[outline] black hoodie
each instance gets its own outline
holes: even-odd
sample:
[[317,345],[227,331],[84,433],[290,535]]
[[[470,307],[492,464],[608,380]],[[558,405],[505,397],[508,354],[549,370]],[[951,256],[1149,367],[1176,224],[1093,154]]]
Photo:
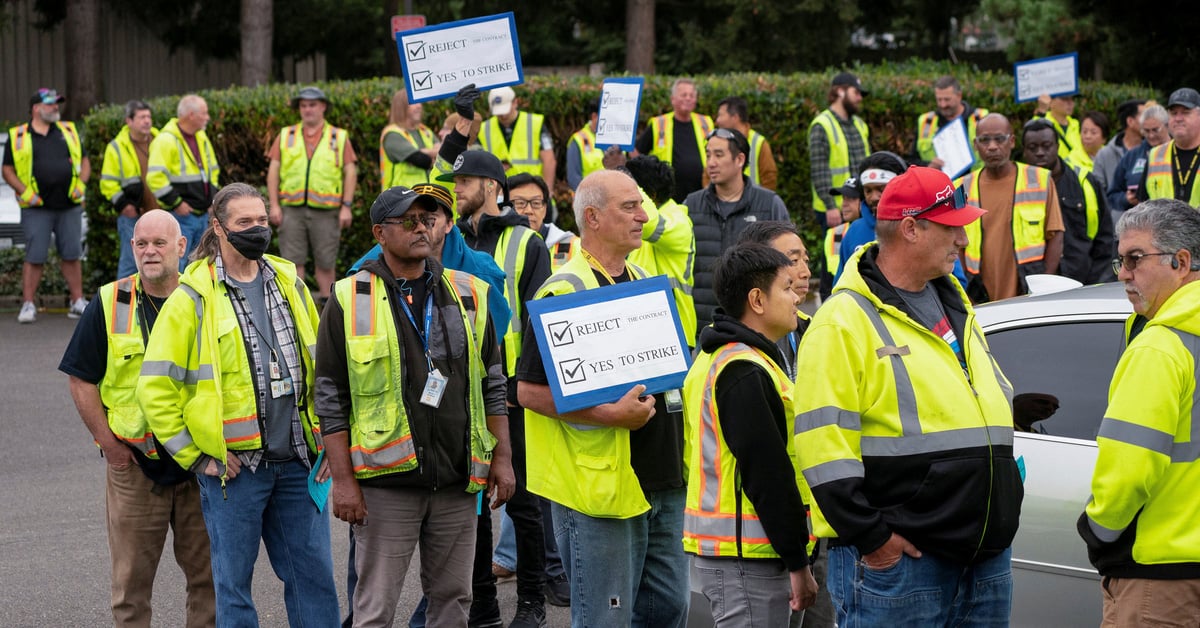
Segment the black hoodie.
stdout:
[[[715,393],[723,439],[737,461],[737,471],[741,489],[754,507],[773,547],[790,571],[796,571],[808,565],[806,509],[795,481],[796,472],[786,448],[790,433],[782,400],[769,374],[760,365],[738,359],[726,366],[717,378]],[[730,343],[744,343],[770,357],[781,369],[785,367],[778,345],[717,308],[712,326],[702,328],[699,338],[700,351],[711,353]]]

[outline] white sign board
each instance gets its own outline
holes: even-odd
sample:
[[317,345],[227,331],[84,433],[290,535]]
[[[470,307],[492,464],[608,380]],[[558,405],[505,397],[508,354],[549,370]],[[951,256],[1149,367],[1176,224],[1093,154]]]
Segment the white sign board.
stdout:
[[690,363],[690,357],[668,280],[663,275],[651,278],[531,301],[527,305],[557,410],[560,414],[615,401],[637,384],[647,385],[646,395],[681,387]]
[[595,145],[601,148],[615,145],[626,151],[633,151],[635,142],[640,104],[645,79],[638,77],[608,79],[604,81],[599,106]]
[[1015,92],[1015,100],[1019,103],[1036,100],[1041,93],[1056,96],[1073,94],[1078,91],[1078,53],[1068,53],[1014,64]]
[[953,122],[938,130],[933,139],[933,147],[938,158],[943,161],[942,171],[953,180],[970,170],[975,160],[966,127],[961,117],[957,117]]
[[481,90],[523,83],[523,72],[513,13],[509,13],[460,21],[397,33],[396,40],[409,101],[416,103],[453,96],[461,87],[473,83]]

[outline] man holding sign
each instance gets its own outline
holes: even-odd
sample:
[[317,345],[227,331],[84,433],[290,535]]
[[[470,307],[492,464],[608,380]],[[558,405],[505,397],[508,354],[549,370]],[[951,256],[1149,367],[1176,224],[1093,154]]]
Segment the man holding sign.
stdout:
[[[962,119],[967,131],[968,141],[973,145],[976,135],[976,128],[979,121],[988,114],[988,110],[980,108],[972,108],[963,100],[961,85],[954,76],[942,76],[934,82],[935,110],[926,112],[919,117],[917,122],[918,132],[913,152],[915,158],[910,163],[942,169],[945,161],[937,154],[934,144],[934,137],[940,130],[958,119]],[[972,170],[982,166],[982,161],[978,151],[974,151],[975,165]]]
[[[535,334],[526,334],[517,373],[519,401],[526,409],[527,471],[528,490],[552,501],[558,543],[571,584],[572,626],[629,626],[682,627],[686,622],[688,594],[687,560],[680,545],[685,497],[682,457],[682,400],[678,391],[645,397],[646,385],[634,384],[619,400],[559,415]],[[540,299],[641,279],[646,273],[625,261],[627,255],[641,245],[642,227],[647,219],[638,185],[625,173],[605,170],[586,177],[577,189],[574,206],[581,233],[581,250],[544,284],[536,297]]]

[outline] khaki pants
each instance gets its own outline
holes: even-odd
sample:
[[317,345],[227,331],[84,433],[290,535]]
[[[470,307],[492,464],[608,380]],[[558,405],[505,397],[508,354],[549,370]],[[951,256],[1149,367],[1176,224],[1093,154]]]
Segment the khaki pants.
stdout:
[[187,584],[187,628],[215,625],[215,600],[210,564],[209,542],[201,511],[200,498],[196,481],[192,479],[172,487],[160,487],[156,493],[154,485],[135,464],[119,470],[107,465],[106,495],[107,526],[112,568],[111,604],[115,625],[119,627],[149,627],[151,623],[151,594],[158,565],[169,529],[173,530],[175,559],[183,571]]
[[1102,628],[1123,628],[1133,626],[1182,627],[1194,628],[1200,625],[1200,579],[1168,580],[1105,577],[1102,581],[1102,589],[1104,598]]

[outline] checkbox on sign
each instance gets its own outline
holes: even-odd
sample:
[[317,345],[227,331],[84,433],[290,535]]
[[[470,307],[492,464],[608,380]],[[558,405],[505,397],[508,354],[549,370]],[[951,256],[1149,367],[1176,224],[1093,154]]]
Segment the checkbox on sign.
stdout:
[[413,41],[405,43],[409,61],[424,60],[426,57],[425,50],[423,41]]
[[563,385],[580,383],[586,381],[586,372],[584,368],[584,361],[580,358],[573,358],[561,361],[558,364],[562,378]]
[[559,347],[569,345],[574,343],[573,333],[571,331],[569,321],[561,321],[548,324],[547,328],[550,336],[551,344],[554,347]]
[[430,71],[421,71],[412,73],[413,91],[423,91],[432,89],[433,85]]

